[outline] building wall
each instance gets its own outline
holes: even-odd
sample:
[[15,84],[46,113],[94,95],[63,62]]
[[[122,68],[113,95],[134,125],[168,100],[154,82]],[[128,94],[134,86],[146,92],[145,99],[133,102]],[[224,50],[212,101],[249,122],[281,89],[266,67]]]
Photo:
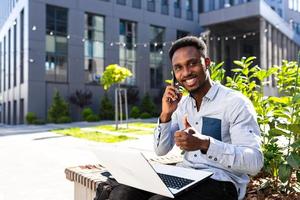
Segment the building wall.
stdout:
[[[173,14],[174,12],[173,0],[169,4],[169,15],[164,15],[160,14],[161,10],[160,4],[156,4],[156,12],[151,12],[147,11],[146,1],[142,1],[142,9],[132,8],[132,0],[127,0],[127,5],[120,5],[116,4],[116,0],[105,1],[95,0],[79,0],[71,1],[49,0],[19,0],[2,29],[0,35],[0,42],[7,35],[8,29],[12,27],[13,20],[18,17],[22,8],[25,8],[25,17],[26,21],[25,26],[25,55],[24,63],[25,69],[24,73],[26,74],[24,83],[8,91],[2,92],[3,99],[2,104],[5,102],[7,107],[9,101],[11,106],[11,114],[14,100],[20,103],[20,99],[24,99],[25,107],[24,113],[33,112],[40,118],[46,119],[48,109],[51,104],[54,91],[58,90],[65,99],[78,89],[88,89],[92,91],[93,95],[93,101],[92,108],[98,112],[101,97],[103,96],[104,92],[101,86],[86,84],[84,78],[84,43],[81,41],[84,36],[84,29],[85,25],[84,16],[86,12],[104,16],[105,20],[105,34],[104,57],[105,61],[104,66],[113,63],[119,63],[119,46],[115,45],[108,45],[112,42],[115,43],[119,41],[119,25],[120,19],[132,21],[137,23],[137,39],[139,44],[149,44],[146,48],[142,45],[137,45],[136,84],[139,90],[141,96],[147,92],[154,95],[158,94],[160,89],[150,89],[150,82],[149,55],[150,25],[160,26],[165,28],[165,40],[167,44],[164,48],[164,57],[163,80],[170,78],[170,64],[167,55],[167,51],[171,42],[176,39],[176,33],[178,29],[188,32],[195,35],[199,34],[201,30],[197,23],[197,10],[193,11],[194,16],[192,21],[186,19],[185,4],[181,0],[181,5],[182,9],[181,18],[175,18]],[[68,79],[67,83],[49,82],[45,81],[45,54],[46,16],[46,5],[51,5],[68,8],[68,33],[70,37],[68,41]],[[76,117],[76,109],[73,105],[71,111],[73,117]],[[197,8],[197,2],[193,1],[194,5],[193,8]],[[5,119],[8,118],[8,112],[6,107],[6,115]],[[17,112],[18,120],[20,117],[20,111]],[[111,89],[110,94],[112,93],[113,89]],[[13,119],[12,113],[10,118]],[[16,123],[20,123],[19,119]]]

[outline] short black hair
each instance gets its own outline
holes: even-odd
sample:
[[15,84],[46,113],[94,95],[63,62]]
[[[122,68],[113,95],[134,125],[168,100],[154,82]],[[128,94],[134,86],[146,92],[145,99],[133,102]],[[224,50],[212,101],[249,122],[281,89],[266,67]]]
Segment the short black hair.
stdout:
[[169,57],[171,61],[175,52],[179,49],[184,47],[191,46],[195,47],[200,52],[202,56],[207,57],[207,47],[205,43],[202,39],[195,36],[186,36],[184,37],[179,39],[175,41],[172,45],[169,50]]

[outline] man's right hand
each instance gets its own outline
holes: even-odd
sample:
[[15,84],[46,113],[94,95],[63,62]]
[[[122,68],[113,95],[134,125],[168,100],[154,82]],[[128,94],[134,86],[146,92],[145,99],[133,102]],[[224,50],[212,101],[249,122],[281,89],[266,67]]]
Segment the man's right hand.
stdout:
[[180,100],[182,96],[182,95],[178,90],[178,89],[173,86],[170,85],[166,87],[164,94],[162,98],[162,111],[160,117],[160,122],[163,123],[170,121],[173,113],[177,108],[178,103]]

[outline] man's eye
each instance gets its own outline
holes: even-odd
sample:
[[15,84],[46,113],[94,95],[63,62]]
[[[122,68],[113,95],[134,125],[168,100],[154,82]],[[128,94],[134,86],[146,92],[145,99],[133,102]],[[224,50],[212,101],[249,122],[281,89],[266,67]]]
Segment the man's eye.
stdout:
[[178,71],[182,68],[179,66],[175,66],[174,69],[176,71]]
[[188,65],[189,67],[193,67],[197,65],[198,63],[196,61],[192,61],[188,63]]

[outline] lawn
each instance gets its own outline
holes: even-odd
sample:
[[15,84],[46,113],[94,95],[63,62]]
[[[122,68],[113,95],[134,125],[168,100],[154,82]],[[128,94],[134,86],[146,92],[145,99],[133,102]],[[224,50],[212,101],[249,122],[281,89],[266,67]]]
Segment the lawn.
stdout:
[[55,130],[51,131],[53,132],[64,135],[76,137],[99,142],[112,143],[120,142],[131,139],[137,139],[136,135],[137,136],[139,136],[153,134],[153,131],[156,124],[154,123],[145,123],[140,122],[136,123],[129,123],[128,126],[128,130],[125,125],[120,126],[118,130],[115,129],[115,125],[103,125],[95,127],[83,128],[72,128]]

